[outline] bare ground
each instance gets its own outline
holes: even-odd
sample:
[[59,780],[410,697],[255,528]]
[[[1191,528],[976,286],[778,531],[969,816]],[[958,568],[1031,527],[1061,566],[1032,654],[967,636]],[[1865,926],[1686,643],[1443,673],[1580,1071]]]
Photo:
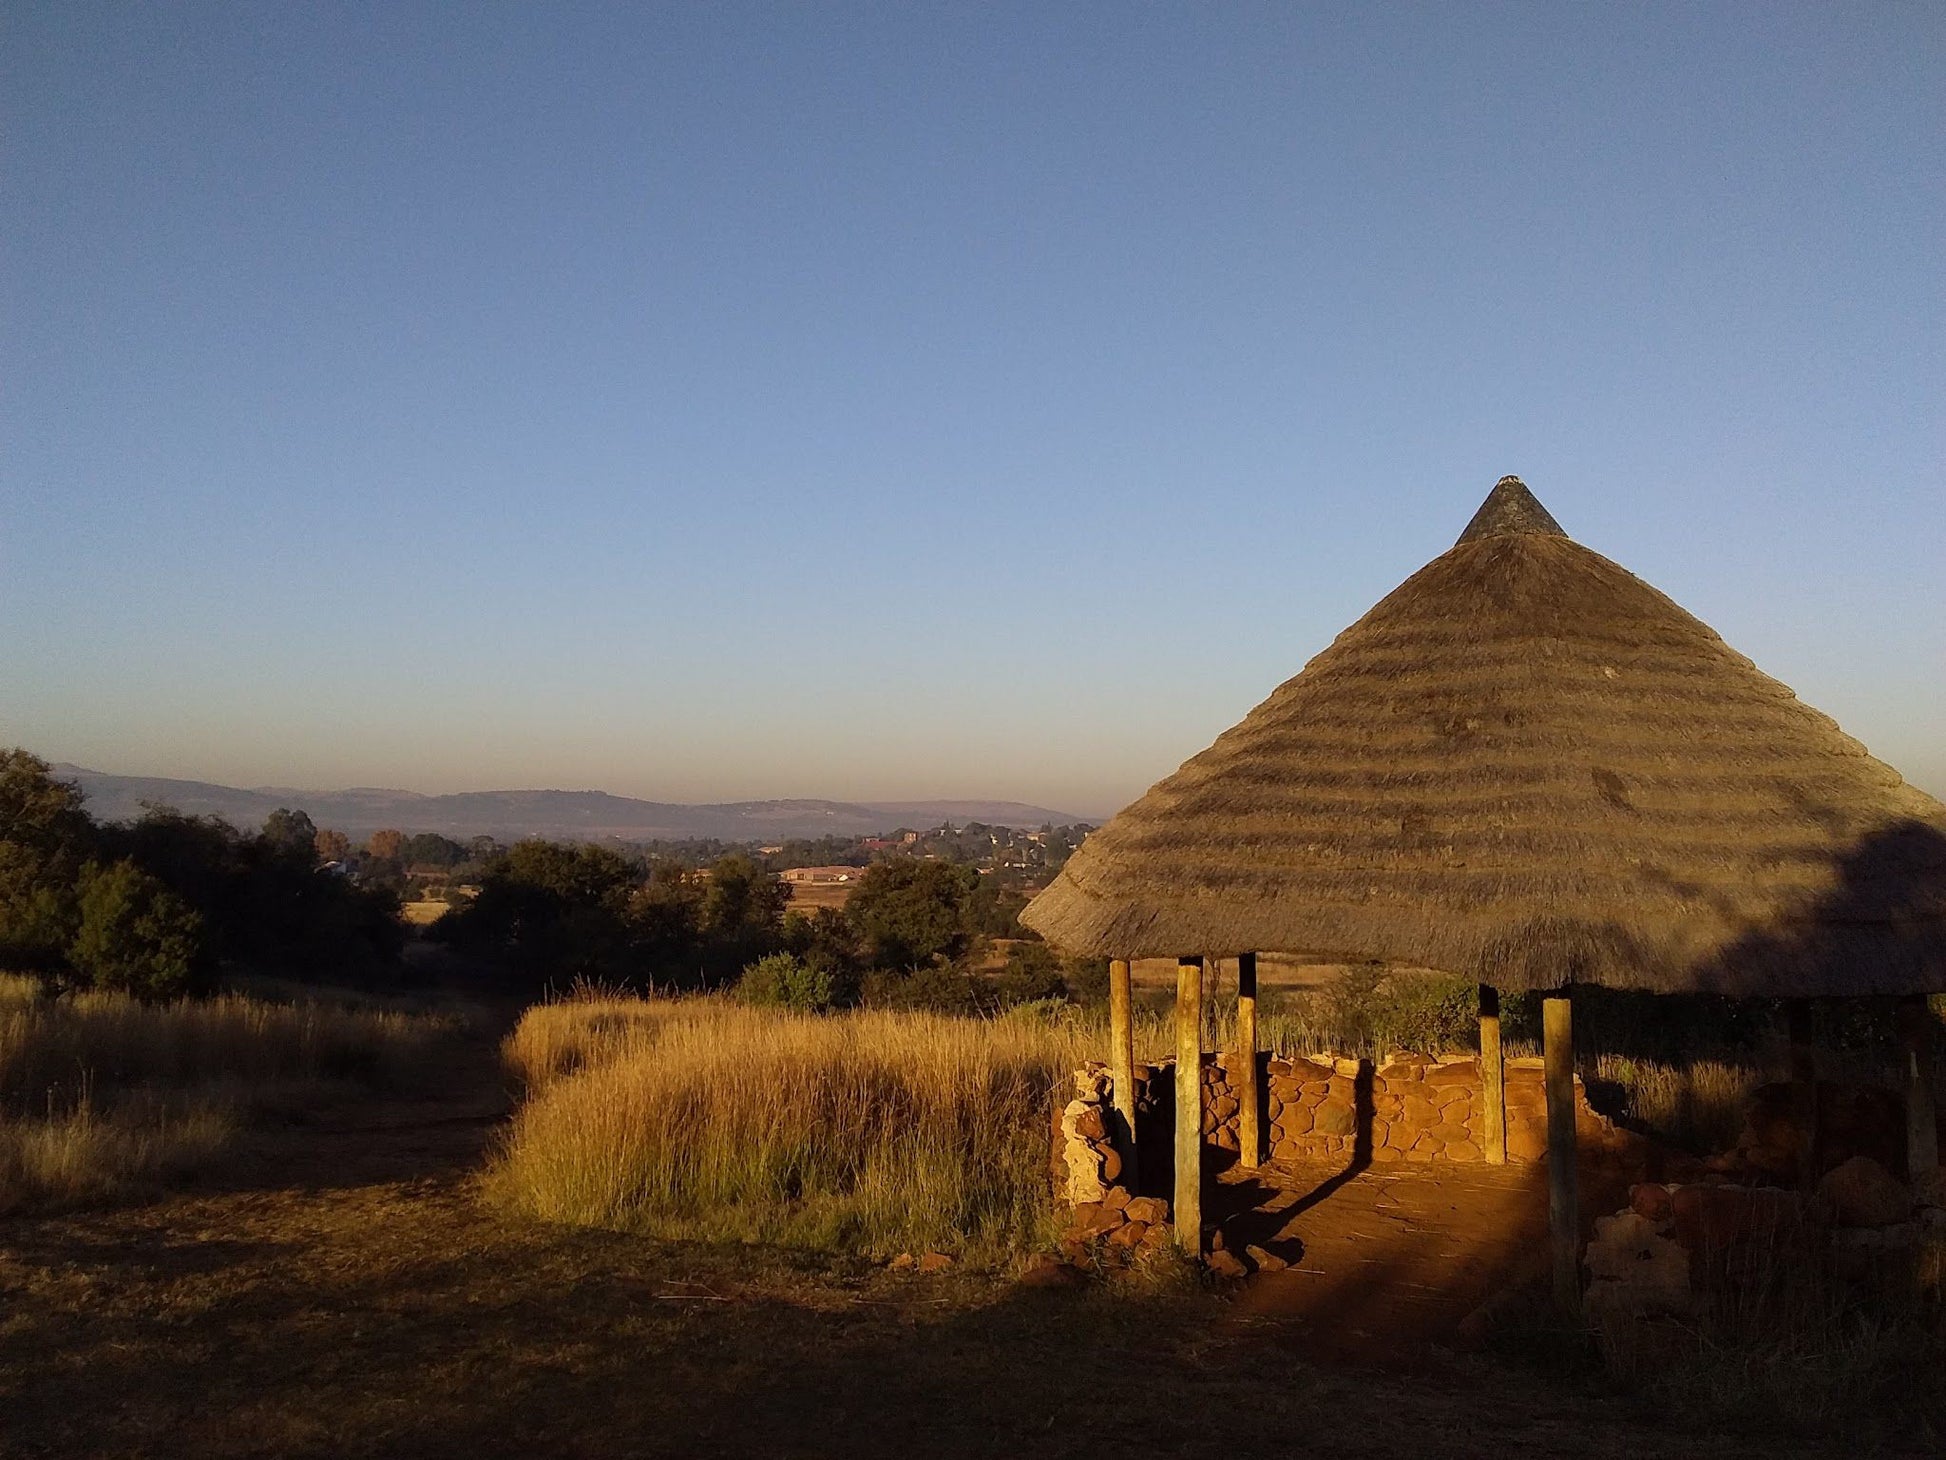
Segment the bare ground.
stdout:
[[[1238,1297],[1100,1286],[1078,1292],[1028,1290],[994,1275],[897,1276],[871,1265],[772,1250],[695,1247],[511,1221],[478,1202],[474,1178],[507,1105],[489,1046],[482,1041],[450,1071],[450,1099],[346,1104],[303,1127],[263,1133],[225,1176],[138,1208],[0,1223],[0,1454],[11,1456],[293,1455],[1094,1456],[1113,1446],[1159,1456],[1250,1456],[1323,1448],[1340,1455],[1778,1456],[1790,1447],[1672,1428],[1615,1398],[1444,1353],[1403,1373],[1316,1362],[1317,1295],[1269,1284]],[[1320,1261],[1359,1240],[1291,1206],[1277,1215]]]

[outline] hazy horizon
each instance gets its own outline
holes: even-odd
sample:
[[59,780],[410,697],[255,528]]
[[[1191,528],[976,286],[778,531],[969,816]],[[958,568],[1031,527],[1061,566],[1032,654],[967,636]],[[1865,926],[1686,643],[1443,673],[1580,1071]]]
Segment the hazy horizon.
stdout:
[[1946,535],[1946,186],[1946,12],[1927,6],[1384,8],[997,6],[944,14],[863,7],[94,9],[26,4],[0,33],[0,624],[0,742],[96,769],[249,787],[590,788],[657,801],[1011,799],[1100,816],[1125,804],[1210,742],[1457,535],[1498,476],[1520,474],[1571,535],[1657,586],[1923,789],[1946,796],[1946,620],[1938,582]]

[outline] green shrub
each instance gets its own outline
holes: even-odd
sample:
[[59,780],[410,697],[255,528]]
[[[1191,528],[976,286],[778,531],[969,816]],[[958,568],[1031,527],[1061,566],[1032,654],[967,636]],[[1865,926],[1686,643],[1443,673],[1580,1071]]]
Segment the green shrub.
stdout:
[[198,914],[157,880],[126,859],[107,865],[91,862],[83,867],[77,885],[79,924],[67,956],[76,975],[94,988],[131,994],[146,1001],[176,997],[191,989],[204,963],[203,923]]
[[801,1012],[824,1012],[856,1002],[856,989],[840,964],[814,951],[802,958],[786,953],[771,954],[746,967],[735,989],[738,1000],[754,1006],[779,1007]]

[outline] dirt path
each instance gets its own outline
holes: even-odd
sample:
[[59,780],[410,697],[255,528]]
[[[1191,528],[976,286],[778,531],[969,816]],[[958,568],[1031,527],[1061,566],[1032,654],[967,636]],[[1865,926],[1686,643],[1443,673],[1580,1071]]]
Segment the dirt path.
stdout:
[[[1294,1319],[1252,1288],[1235,1304],[1201,1293],[1035,1292],[977,1273],[901,1278],[872,1265],[769,1250],[686,1246],[513,1222],[480,1202],[474,1177],[506,1102],[489,1046],[456,1055],[447,1098],[345,1105],[302,1127],[262,1135],[228,1178],[144,1208],[0,1223],[0,1454],[7,1456],[898,1456],[1093,1456],[1120,1444],[1150,1455],[1244,1457],[1325,1446],[1341,1455],[1744,1455],[1789,1453],[1772,1444],[1731,1443],[1650,1423],[1621,1403],[1475,1370],[1428,1379],[1317,1367],[1278,1337]],[[1355,1247],[1354,1224],[1328,1237],[1319,1207],[1294,1216],[1313,1253],[1336,1241]],[[1371,1210],[1411,1204],[1396,1184]]]
[[[1250,1176],[1229,1172],[1213,1205],[1228,1215],[1222,1227],[1232,1251],[1254,1242],[1290,1264],[1284,1271],[1262,1273],[1244,1286],[1236,1304],[1238,1316],[1276,1325],[1276,1340],[1315,1360],[1420,1370],[1467,1345],[1467,1319],[1545,1279],[1548,1261],[1546,1168],[1533,1165],[1384,1165],[1348,1173],[1341,1163],[1273,1164]],[[1625,1203],[1628,1177],[1590,1165],[1580,1180],[1585,1224]]]

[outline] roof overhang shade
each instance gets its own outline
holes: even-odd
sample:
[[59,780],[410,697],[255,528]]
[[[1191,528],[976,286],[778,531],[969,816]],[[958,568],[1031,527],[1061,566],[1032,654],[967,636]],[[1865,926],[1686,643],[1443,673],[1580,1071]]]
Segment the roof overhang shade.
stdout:
[[1294,951],[1444,969],[1512,990],[1585,982],[1642,990],[1761,996],[1900,994],[1946,989],[1946,811],[1656,589],[1569,538],[1516,478],[1498,484],[1455,546],[1407,580],[1227,733],[1094,833],[1022,918],[1057,946],[1119,958]]

